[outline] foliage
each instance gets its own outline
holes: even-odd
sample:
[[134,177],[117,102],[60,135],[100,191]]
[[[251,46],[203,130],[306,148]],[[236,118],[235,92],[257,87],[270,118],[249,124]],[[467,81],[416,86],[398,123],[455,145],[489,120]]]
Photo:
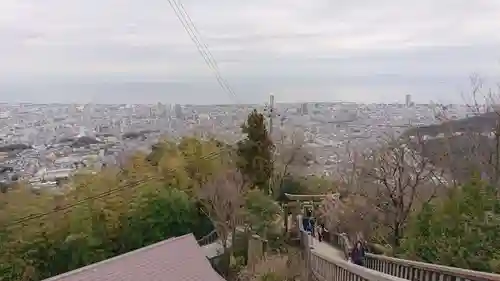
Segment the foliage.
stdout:
[[338,184],[330,178],[323,176],[312,175],[308,175],[308,176],[300,178],[301,185],[306,187],[302,194],[310,194],[314,195],[327,194],[331,193],[336,192],[338,188]]
[[223,254],[221,264],[221,270],[224,276],[228,276],[230,268],[230,258],[232,255],[232,247],[229,247],[228,241],[231,237],[234,246],[235,236],[230,234],[235,232],[237,227],[241,225],[243,214],[244,199],[246,192],[246,185],[242,178],[241,174],[234,169],[227,167],[226,171],[214,177],[199,189],[197,197],[207,215],[212,222],[222,243],[223,249]]
[[285,194],[287,193],[290,194],[308,194],[309,191],[307,187],[304,183],[303,181],[297,180],[294,178],[290,176],[285,176],[283,180],[283,182],[279,190],[275,195],[278,202],[285,203],[289,201]]
[[415,258],[423,261],[476,270],[489,271],[500,273],[499,263],[500,257],[500,241],[497,236],[500,231],[500,203],[497,192],[494,187],[478,180],[472,181],[458,189],[452,191],[448,198],[426,205],[420,213],[412,219],[407,236],[404,242],[404,255],[410,258]]
[[162,176],[164,181],[172,185],[182,188],[192,196],[195,196],[200,187],[210,181],[212,177],[223,171],[232,160],[232,150],[224,146],[221,142],[214,139],[206,140],[202,140],[192,137],[186,137],[181,139],[178,145],[168,140],[164,140],[153,146],[152,152],[146,158],[150,165],[156,168],[157,172]]
[[279,254],[267,256],[265,257],[253,267],[249,267],[241,271],[237,280],[242,281],[275,281],[298,280],[298,279],[303,280],[305,269],[303,262],[298,253],[294,252],[291,252],[286,254]]
[[247,263],[248,253],[248,244],[251,233],[247,231],[241,232],[243,231],[236,231],[235,234],[234,244],[232,245],[234,258],[237,259],[243,259],[245,265]]
[[[96,174],[80,173],[73,177],[70,184],[72,188],[60,195],[47,190],[32,192],[30,188],[20,185],[11,189],[8,193],[0,194],[0,225],[13,224],[0,230],[0,280],[39,280],[115,256],[162,240],[192,232],[199,238],[214,229],[212,223],[205,214],[195,194],[201,183],[211,178],[223,167],[221,157],[207,157],[217,152],[220,144],[212,140],[205,141],[185,138],[179,145],[168,141],[161,141],[150,155],[134,154],[121,169],[108,167]],[[51,214],[20,224],[14,224],[17,219],[42,213]],[[78,202],[84,202],[60,212],[52,212],[56,209],[70,205]],[[85,200],[90,197],[96,197],[96,200]],[[98,196],[109,191],[108,196]]]
[[[120,252],[124,252],[163,240],[166,237],[180,236],[192,232],[200,238],[211,227],[205,223],[208,219],[203,220],[194,203],[184,192],[175,189],[167,188],[167,190],[160,192],[154,192],[146,194],[141,198],[136,211],[121,219],[124,223],[121,225],[122,229],[117,238],[122,248]],[[206,229],[200,229],[200,226],[204,227]]]
[[267,233],[267,251],[273,253],[282,253],[287,252],[289,247],[288,248],[287,242],[285,239],[285,237],[281,231],[274,229],[273,229]]
[[276,224],[276,219],[280,217],[281,209],[277,203],[268,196],[259,190],[252,190],[247,193],[245,200],[245,207],[247,219],[250,223],[250,226],[252,230],[263,238],[267,238],[267,234],[272,226]]
[[316,195],[327,194],[332,193],[337,191],[338,184],[331,179],[324,177],[312,175],[307,176],[303,177],[296,177],[289,175],[284,177],[283,182],[277,193],[275,195],[276,201],[282,203],[286,203],[289,201],[285,195],[286,193],[291,194]]
[[253,187],[255,187],[265,191],[266,195],[270,193],[269,186],[273,170],[273,152],[274,146],[266,127],[264,115],[254,110],[249,114],[246,122],[242,126],[242,131],[246,136],[246,138],[238,142],[237,146],[238,162],[238,167],[241,173],[245,176],[245,180],[249,181]]

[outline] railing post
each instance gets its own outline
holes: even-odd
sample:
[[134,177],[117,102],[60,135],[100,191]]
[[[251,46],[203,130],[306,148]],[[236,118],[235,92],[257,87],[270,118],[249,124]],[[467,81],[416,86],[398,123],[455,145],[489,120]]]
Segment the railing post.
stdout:
[[260,261],[263,256],[263,242],[258,235],[254,234],[249,237],[248,246],[248,254],[247,252],[248,257],[247,259],[249,268],[253,268]]

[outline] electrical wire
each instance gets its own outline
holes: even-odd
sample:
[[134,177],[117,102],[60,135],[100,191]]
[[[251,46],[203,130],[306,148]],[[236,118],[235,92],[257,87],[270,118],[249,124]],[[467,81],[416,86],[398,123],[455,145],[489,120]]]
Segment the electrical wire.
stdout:
[[[217,70],[219,70],[217,61],[214,58],[207,43],[202,38],[201,34],[190,16],[187,12],[182,3],[181,0],[171,0],[175,2],[173,3],[178,3],[179,10],[184,13],[185,17],[185,18],[189,24],[193,29],[194,33],[198,35],[200,43],[202,44],[205,49],[212,64]],[[221,78],[223,81],[225,85],[231,93],[232,95],[236,96],[236,95],[230,86],[226,79],[221,76]]]
[[206,43],[201,40],[201,36],[199,32],[191,18],[180,1],[172,0],[168,0],[168,1],[176,16],[180,22],[186,32],[195,45],[198,51],[202,57],[209,68],[213,71],[218,83],[222,89],[228,93],[231,97],[237,100],[237,96],[233,90],[229,85],[227,81],[221,74],[218,65]]
[[[223,90],[229,93],[230,96],[237,99],[236,94],[227,81],[221,74],[217,62],[214,58],[207,44],[200,39],[201,36],[197,28],[181,2],[173,0],[168,0],[169,3],[178,19],[194,44],[195,44],[198,51],[203,58],[205,62],[214,73],[218,83]],[[44,217],[56,213],[71,209],[92,200],[98,200],[129,188],[136,188],[142,184],[146,183],[158,178],[151,177],[140,181],[129,184],[100,193],[96,195],[87,197],[74,203],[60,207],[48,212],[25,216],[14,221],[0,226],[2,228],[6,228],[23,224],[26,222]],[[219,154],[223,151],[211,153],[201,159],[210,159]],[[170,172],[175,171],[172,168]]]

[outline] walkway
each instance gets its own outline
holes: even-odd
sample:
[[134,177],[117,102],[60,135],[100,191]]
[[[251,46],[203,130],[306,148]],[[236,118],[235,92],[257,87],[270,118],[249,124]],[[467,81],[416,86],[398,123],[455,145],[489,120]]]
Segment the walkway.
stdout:
[[[359,266],[349,262],[345,261],[344,249],[338,249],[328,243],[320,242],[316,239],[306,235],[303,224],[302,216],[299,212],[296,217],[291,217],[297,222],[294,224],[289,222],[290,228],[298,227],[299,238],[302,246],[308,245],[312,248],[302,247],[306,252],[309,259],[308,268],[309,273],[313,279],[326,281],[327,280],[358,281],[356,280],[379,281],[399,281],[456,280],[483,281],[500,281],[500,274],[488,273],[453,267],[427,263],[374,254],[370,253],[366,253],[364,266]],[[343,247],[351,244],[347,235],[342,233],[334,235],[335,243]],[[311,196],[286,194],[289,200],[298,202],[306,200],[309,201],[314,201]],[[297,205],[298,207],[303,208],[303,205]],[[332,198],[338,201],[338,197]],[[307,238],[310,240],[303,240]]]
[[344,252],[340,250],[335,248],[329,244],[325,242],[321,242],[317,239],[313,237],[313,251],[325,256],[340,258],[345,260],[344,256]]
[[[482,281],[500,281],[500,274],[488,273],[427,263],[384,256],[367,253],[364,267],[359,266],[346,262],[344,252],[324,242],[320,242],[315,238],[313,238],[311,253],[312,263],[311,271],[323,280],[331,280],[354,281],[358,280],[379,281],[406,281],[410,280],[421,281],[432,280],[459,280]],[[325,262],[321,257],[329,257],[329,261]],[[318,255],[321,261],[318,262]]]
[[[211,259],[218,256],[222,255],[224,248],[220,240],[219,240],[215,242],[214,243],[202,246],[202,248],[205,253],[207,257],[207,258]],[[228,241],[228,246],[230,246],[231,241]]]

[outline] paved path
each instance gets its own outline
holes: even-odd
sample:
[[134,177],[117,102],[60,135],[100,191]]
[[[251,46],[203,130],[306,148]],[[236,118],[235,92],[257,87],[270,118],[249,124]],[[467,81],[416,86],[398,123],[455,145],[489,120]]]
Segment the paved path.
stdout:
[[202,248],[208,258],[210,259],[220,255],[223,253],[223,247],[221,243],[215,242],[217,243],[214,243],[202,246]]
[[324,242],[320,242],[317,238],[313,238],[313,250],[321,254],[326,256],[335,257],[343,259],[345,259],[344,256],[345,258],[344,252],[340,250],[335,248],[329,244]]

